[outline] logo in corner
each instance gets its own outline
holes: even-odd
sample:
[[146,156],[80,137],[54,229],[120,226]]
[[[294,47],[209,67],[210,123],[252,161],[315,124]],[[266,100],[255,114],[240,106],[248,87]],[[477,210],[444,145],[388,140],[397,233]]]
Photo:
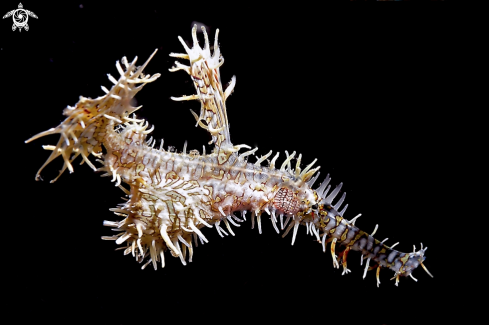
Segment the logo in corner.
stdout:
[[13,17],[13,21],[14,23],[12,26],[12,30],[14,31],[18,28],[20,33],[23,27],[27,32],[29,29],[29,27],[27,23],[28,19],[29,15],[30,16],[37,19],[38,17],[31,11],[23,9],[23,5],[19,2],[18,8],[9,12],[3,16],[3,19],[7,18],[11,16]]

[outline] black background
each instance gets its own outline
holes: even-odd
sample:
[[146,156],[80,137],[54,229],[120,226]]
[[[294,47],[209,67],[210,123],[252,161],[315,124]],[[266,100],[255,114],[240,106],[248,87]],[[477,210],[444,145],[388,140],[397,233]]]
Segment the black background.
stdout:
[[[42,3],[31,1],[22,4],[40,18],[29,18],[30,31],[11,32],[12,19],[0,20],[0,57],[4,66],[2,107],[9,140],[3,143],[12,159],[4,160],[6,176],[13,178],[3,186],[13,192],[6,205],[13,208],[5,219],[4,267],[15,272],[15,301],[25,308],[19,316],[69,324],[82,320],[128,325],[133,316],[143,322],[192,321],[273,321],[369,323],[386,324],[435,321],[443,310],[439,303],[450,297],[450,287],[444,279],[447,271],[441,250],[447,250],[447,239],[438,226],[447,221],[444,207],[451,202],[441,193],[448,191],[454,170],[446,166],[452,161],[450,136],[455,130],[447,112],[452,95],[448,89],[449,16],[439,9],[389,8],[321,8],[297,4],[293,8],[282,5],[267,13],[259,6],[246,3],[206,4],[177,6],[114,2],[103,5],[87,2]],[[330,172],[334,186],[343,181],[349,205],[347,219],[363,213],[356,225],[370,233],[378,222],[377,239],[389,238],[388,245],[400,241],[398,249],[407,252],[420,242],[429,247],[425,264],[436,277],[432,279],[420,268],[413,273],[419,282],[404,277],[396,288],[390,270],[381,271],[381,287],[377,288],[373,271],[363,280],[359,253],[349,254],[350,274],[341,277],[341,271],[332,267],[331,256],[301,230],[294,246],[290,246],[291,236],[282,239],[266,221],[261,236],[249,221],[234,229],[236,237],[220,238],[214,229],[204,230],[210,243],[196,248],[193,262],[186,266],[167,254],[165,270],[141,269],[131,256],[123,256],[112,241],[102,241],[99,237],[113,234],[101,221],[119,219],[108,210],[121,201],[122,193],[106,178],[100,178],[85,165],[74,164],[75,174],[65,173],[55,184],[48,184],[63,164],[59,158],[43,170],[44,183],[33,181],[37,170],[49,155],[40,145],[57,143],[55,135],[25,145],[24,140],[63,121],[62,109],[77,102],[80,95],[94,98],[103,94],[100,85],[111,86],[105,74],[118,75],[114,63],[125,55],[130,62],[136,54],[141,65],[156,47],[159,51],[145,72],[163,74],[156,82],[147,85],[136,98],[143,107],[137,114],[156,126],[154,136],[181,150],[186,139],[189,149],[201,149],[210,139],[205,131],[197,127],[189,109],[199,110],[199,102],[172,102],[169,97],[194,94],[189,76],[182,71],[169,73],[175,59],[168,56],[169,52],[184,52],[177,35],[190,43],[193,22],[206,24],[212,43],[216,28],[220,28],[219,41],[225,62],[220,71],[224,84],[237,75],[235,91],[227,102],[232,142],[259,147],[258,155],[278,151],[297,151],[302,153],[304,166],[317,157],[322,179]],[[9,0],[1,5],[2,15],[19,5]]]

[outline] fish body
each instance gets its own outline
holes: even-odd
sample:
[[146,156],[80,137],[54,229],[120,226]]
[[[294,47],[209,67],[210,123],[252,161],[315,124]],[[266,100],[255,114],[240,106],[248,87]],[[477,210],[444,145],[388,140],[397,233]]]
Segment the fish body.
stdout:
[[[131,64],[124,58],[116,64],[120,79],[108,75],[114,86],[109,90],[102,86],[106,94],[95,99],[81,97],[77,105],[65,109],[66,120],[56,127],[36,135],[27,142],[49,134],[61,134],[57,146],[44,146],[53,152],[35,177],[39,180],[42,169],[55,158],[61,156],[65,163],[59,175],[67,169],[73,173],[72,161],[79,156],[94,170],[104,172],[126,195],[126,201],[111,209],[122,221],[105,221],[104,225],[111,227],[119,234],[101,237],[124,245],[124,253],[133,255],[139,263],[145,261],[144,268],[151,263],[156,270],[158,263],[165,267],[165,252],[179,258],[183,264],[192,261],[194,249],[198,244],[208,242],[204,228],[215,228],[219,235],[234,235],[233,227],[239,227],[249,211],[253,228],[256,222],[260,233],[262,219],[269,219],[277,233],[284,229],[284,237],[292,230],[292,245],[302,224],[306,228],[306,232],[315,238],[325,251],[329,242],[334,267],[343,267],[343,274],[348,273],[347,256],[351,250],[360,251],[366,260],[365,271],[376,268],[378,284],[380,268],[393,269],[397,285],[400,276],[411,276],[412,271],[424,261],[425,248],[409,253],[398,252],[372,236],[355,226],[356,217],[350,220],[343,218],[348,205],[344,205],[345,193],[338,197],[342,187],[341,183],[331,190],[329,174],[317,189],[313,187],[319,176],[319,167],[314,167],[316,160],[305,167],[301,165],[302,155],[285,153],[285,160],[278,164],[278,152],[272,158],[272,151],[253,161],[249,161],[258,148],[252,149],[246,145],[233,145],[230,138],[228,118],[226,112],[226,100],[232,94],[237,79],[233,77],[227,88],[223,90],[219,69],[224,62],[217,41],[217,30],[212,56],[207,35],[204,28],[205,45],[202,49],[198,43],[194,26],[192,49],[179,37],[187,53],[181,54],[170,53],[170,56],[189,60],[189,66],[176,62],[170,72],[182,70],[190,74],[197,94],[172,99],[177,101],[198,100],[201,104],[200,115],[192,112],[198,125],[209,132],[214,149],[208,154],[194,150],[187,152],[186,143],[182,152],[163,149],[163,141],[155,148],[156,141],[149,135],[153,130],[145,120],[137,119],[134,112],[139,108],[131,105],[133,98],[145,85],[158,79],[161,74],[145,75],[143,71],[155,53],[140,67],[136,67],[137,57]],[[103,166],[97,168],[88,158],[93,154]]]

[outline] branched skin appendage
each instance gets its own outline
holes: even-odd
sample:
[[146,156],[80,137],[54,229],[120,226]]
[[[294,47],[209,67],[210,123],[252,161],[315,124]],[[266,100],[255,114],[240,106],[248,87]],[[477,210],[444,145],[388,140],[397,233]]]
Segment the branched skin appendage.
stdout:
[[[110,210],[124,219],[120,221],[104,221],[105,225],[120,231],[118,235],[101,237],[106,240],[114,240],[125,249],[124,254],[132,254],[139,263],[146,261],[142,268],[152,263],[156,270],[158,262],[165,266],[165,251],[179,258],[184,265],[192,260],[194,244],[208,242],[203,227],[215,228],[220,236],[234,235],[232,227],[246,220],[246,213],[251,212],[252,229],[257,222],[260,234],[263,212],[267,213],[277,233],[285,229],[283,238],[292,230],[292,244],[294,244],[299,226],[304,225],[308,234],[314,235],[325,251],[330,241],[334,267],[343,267],[343,274],[348,273],[346,259],[350,250],[360,251],[366,260],[365,271],[376,268],[378,284],[380,267],[395,271],[396,286],[400,276],[407,276],[424,261],[425,248],[413,253],[401,253],[375,239],[355,226],[355,218],[349,221],[343,217],[347,204],[340,210],[345,198],[345,192],[334,205],[333,201],[341,190],[342,183],[330,192],[329,177],[316,189],[311,188],[319,176],[318,167],[312,168],[316,160],[301,170],[301,155],[286,153],[286,160],[276,168],[278,152],[266,166],[260,165],[272,155],[271,151],[253,163],[247,160],[258,148],[240,153],[241,149],[251,147],[231,144],[225,104],[237,81],[234,76],[227,88],[223,91],[219,70],[224,61],[219,50],[216,31],[214,51],[211,56],[208,37],[204,28],[205,45],[203,49],[198,45],[195,26],[192,32],[194,46],[190,49],[180,37],[187,54],[169,54],[174,57],[190,60],[189,66],[176,62],[171,71],[184,70],[191,76],[197,94],[171,99],[178,100],[199,100],[201,104],[200,116],[193,112],[199,126],[208,131],[215,146],[210,155],[193,150],[187,152],[186,145],[181,153],[163,150],[161,141],[159,148],[154,148],[156,141],[148,137],[152,130],[146,121],[137,119],[133,113],[139,108],[130,106],[131,100],[144,85],[157,79],[160,75],[144,75],[143,71],[152,57],[141,67],[135,67],[136,59],[130,64],[123,58],[123,68],[117,61],[116,66],[120,76],[118,80],[108,75],[114,86],[109,90],[102,86],[107,95],[93,99],[81,97],[76,106],[65,108],[66,120],[57,127],[33,136],[28,142],[43,136],[57,133],[61,135],[56,146],[44,146],[53,153],[35,176],[39,181],[42,169],[56,157],[61,156],[64,162],[60,175],[67,169],[73,173],[72,162],[79,156],[95,171],[104,171],[127,196],[127,201]],[[103,166],[97,169],[88,159],[92,153]],[[234,214],[241,212],[241,218]],[[342,251],[336,255],[336,248]],[[129,185],[129,190],[121,184]],[[297,162],[292,166],[293,158]]]

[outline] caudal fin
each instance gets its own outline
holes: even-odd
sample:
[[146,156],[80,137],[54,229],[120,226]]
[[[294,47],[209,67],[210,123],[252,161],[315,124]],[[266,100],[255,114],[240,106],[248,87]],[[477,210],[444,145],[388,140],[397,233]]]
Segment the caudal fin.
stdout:
[[58,176],[50,182],[54,182],[67,169],[73,173],[72,163],[80,154],[84,160],[93,170],[97,168],[87,159],[90,154],[100,158],[102,151],[102,145],[106,142],[108,132],[113,131],[115,126],[132,120],[128,116],[141,107],[132,107],[130,102],[146,83],[154,82],[161,74],[147,75],[142,74],[143,70],[157,51],[156,49],[143,66],[136,68],[137,56],[130,65],[125,57],[122,58],[123,68],[117,60],[116,66],[120,76],[118,81],[108,73],[109,80],[114,84],[110,90],[102,86],[102,90],[107,94],[95,99],[86,98],[81,95],[77,104],[73,107],[68,106],[62,113],[68,117],[58,126],[38,134],[25,141],[27,143],[44,136],[52,134],[61,134],[56,146],[51,145],[43,146],[44,149],[53,151],[50,156],[36,174],[36,180],[41,179],[40,174],[44,167],[57,157],[62,156],[64,164]]

